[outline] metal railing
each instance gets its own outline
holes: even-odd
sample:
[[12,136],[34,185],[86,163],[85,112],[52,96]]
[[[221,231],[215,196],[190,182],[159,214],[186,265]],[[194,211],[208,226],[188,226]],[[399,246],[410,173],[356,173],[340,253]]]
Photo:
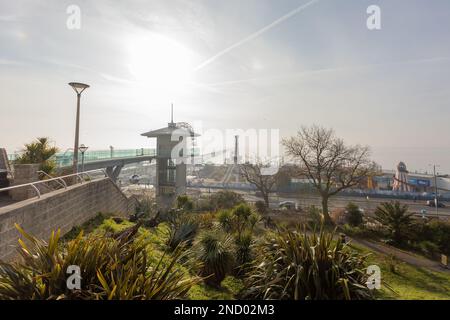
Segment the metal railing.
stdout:
[[[42,174],[47,177],[51,179],[55,179],[57,180],[53,180],[56,182],[65,189],[67,188],[67,184],[64,180],[63,178],[59,177],[54,177],[45,172],[45,171],[40,170],[36,172],[39,174]],[[46,181],[48,181],[47,179]]]
[[[105,169],[95,169],[97,170],[92,170],[56,177],[52,177],[51,179],[41,180],[29,183],[18,185],[12,186],[5,188],[0,188],[0,193],[20,188],[31,187],[35,191],[38,198],[42,197],[41,196],[41,192],[37,187],[37,185],[46,183],[54,181],[62,185],[66,190],[68,186],[64,179],[74,177],[79,179],[81,185],[84,181],[83,176],[88,177],[89,181],[93,180],[92,179],[91,174],[95,172],[99,173],[99,172],[103,173],[106,177],[108,176]],[[42,173],[42,171],[38,171],[38,173]],[[50,177],[50,175],[44,174]]]

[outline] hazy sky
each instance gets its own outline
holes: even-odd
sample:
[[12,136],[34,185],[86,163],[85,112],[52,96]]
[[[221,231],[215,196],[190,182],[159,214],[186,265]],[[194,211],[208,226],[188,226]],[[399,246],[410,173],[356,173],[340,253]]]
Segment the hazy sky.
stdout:
[[[170,103],[175,103],[175,121],[202,121],[205,128],[279,128],[282,136],[293,135],[301,125],[318,124],[332,128],[349,143],[367,144],[372,147],[374,159],[385,168],[393,168],[398,161],[405,161],[410,170],[429,170],[428,163],[439,163],[441,171],[450,172],[450,1],[446,0],[318,0],[209,0],[73,1],[0,0],[0,145],[13,152],[36,136],[49,136],[63,150],[72,146],[75,126],[75,94],[67,84],[71,81],[86,82],[92,86],[83,93],[80,141],[94,149],[147,147],[149,142],[140,133],[166,125],[170,115]],[[381,8],[381,30],[370,31],[366,26],[367,7],[373,3]],[[81,29],[67,29],[68,5],[77,5],[81,11]]]

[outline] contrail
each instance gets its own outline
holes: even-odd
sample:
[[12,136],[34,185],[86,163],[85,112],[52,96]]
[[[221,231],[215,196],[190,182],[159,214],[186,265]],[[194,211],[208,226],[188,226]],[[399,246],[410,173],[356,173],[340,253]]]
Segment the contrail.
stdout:
[[305,4],[300,6],[283,16],[274,21],[268,25],[248,36],[216,54],[202,63],[193,70],[197,71],[201,69],[214,61],[225,54],[247,42],[257,37],[271,29],[281,23],[293,16],[297,14],[308,7],[319,1],[320,0],[312,0]]

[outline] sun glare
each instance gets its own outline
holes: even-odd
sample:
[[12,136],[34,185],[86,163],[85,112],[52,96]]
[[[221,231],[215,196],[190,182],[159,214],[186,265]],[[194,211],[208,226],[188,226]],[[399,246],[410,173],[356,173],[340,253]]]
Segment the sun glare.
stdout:
[[192,52],[177,42],[160,35],[153,34],[132,40],[129,46],[130,56],[129,70],[136,80],[146,86],[150,86],[160,90],[171,92],[177,92],[183,89],[187,83],[191,80],[192,64]]

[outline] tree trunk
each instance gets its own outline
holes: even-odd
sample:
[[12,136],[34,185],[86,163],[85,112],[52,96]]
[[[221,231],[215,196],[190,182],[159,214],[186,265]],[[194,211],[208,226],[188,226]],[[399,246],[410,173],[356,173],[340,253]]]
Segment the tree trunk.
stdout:
[[263,196],[266,208],[269,209],[269,195],[265,193],[263,193]]
[[328,209],[328,196],[322,195],[322,213],[324,217],[324,224],[327,225],[333,225],[333,222],[329,214]]

